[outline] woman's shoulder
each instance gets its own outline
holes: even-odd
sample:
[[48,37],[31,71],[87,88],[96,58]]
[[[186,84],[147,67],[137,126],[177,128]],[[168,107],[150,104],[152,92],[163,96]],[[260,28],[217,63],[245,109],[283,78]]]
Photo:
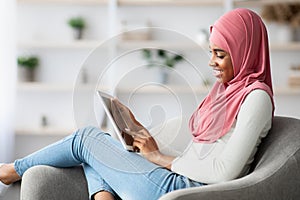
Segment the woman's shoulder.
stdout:
[[257,89],[253,90],[247,95],[242,104],[239,113],[239,115],[244,117],[246,116],[253,119],[253,117],[256,118],[260,118],[262,117],[266,119],[270,119],[272,118],[272,114],[273,106],[271,98],[268,93],[264,90],[260,89]]
[[272,110],[273,106],[271,98],[268,93],[264,90],[260,89],[255,89],[250,92],[247,95],[241,105],[238,116],[239,115],[245,116],[241,113],[246,113],[247,116],[251,116],[252,117],[268,113],[268,115],[272,116]]
[[271,98],[267,92],[265,90],[261,89],[253,89],[255,90],[251,90],[246,97],[244,102],[249,101],[253,102],[252,103],[256,102],[259,103],[263,103],[263,102],[272,104]]
[[237,117],[237,121],[238,121],[236,126],[246,126],[242,129],[247,129],[260,130],[256,128],[259,127],[262,131],[260,132],[262,137],[266,135],[267,129],[268,131],[271,127],[273,112],[273,106],[272,101],[269,95],[265,90],[259,89],[255,89],[249,93],[242,104]]

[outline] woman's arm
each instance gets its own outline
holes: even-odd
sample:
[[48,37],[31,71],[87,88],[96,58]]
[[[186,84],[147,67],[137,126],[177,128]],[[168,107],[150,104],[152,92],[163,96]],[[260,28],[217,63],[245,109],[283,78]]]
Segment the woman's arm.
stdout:
[[112,108],[115,120],[120,125],[121,130],[132,136],[134,140],[133,143],[133,148],[138,149],[141,154],[147,159],[151,162],[166,168],[169,169],[171,168],[171,164],[175,157],[165,155],[160,152],[157,144],[155,140],[148,131],[141,123],[137,121],[130,109],[124,105],[116,99],[112,99]]
[[231,180],[238,177],[246,165],[250,158],[256,150],[258,144],[261,137],[266,136],[261,133],[267,133],[271,126],[272,114],[272,103],[268,94],[262,90],[253,90],[246,98],[241,107],[237,117],[236,125],[231,136],[226,144],[222,144],[217,142],[215,148],[225,145],[221,153],[216,156],[206,157],[206,159],[192,158],[185,155],[182,156],[173,161],[172,166],[172,171],[186,176],[194,180],[206,183],[214,183]]
[[158,146],[155,140],[151,135],[147,129],[143,128],[143,129],[137,132],[132,131],[128,129],[126,129],[127,133],[133,136],[134,138],[133,146],[134,148],[138,148],[142,155],[148,160],[158,165],[166,168],[170,170],[172,162],[175,158],[175,157],[162,154],[159,150]]

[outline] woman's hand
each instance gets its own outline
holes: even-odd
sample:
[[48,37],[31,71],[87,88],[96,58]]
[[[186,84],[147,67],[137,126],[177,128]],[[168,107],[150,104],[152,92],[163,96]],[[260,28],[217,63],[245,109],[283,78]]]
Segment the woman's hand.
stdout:
[[148,130],[144,128],[138,131],[132,131],[128,129],[124,130],[129,134],[133,136],[134,140],[133,145],[134,149],[139,149],[140,153],[149,161],[159,165],[168,169],[171,169],[171,164],[174,159],[174,157],[164,155],[160,152],[157,144],[155,140],[148,131]]
[[124,105],[117,99],[113,99],[111,103],[112,103],[112,110],[113,116],[117,123],[120,129],[133,137],[133,148],[138,149],[145,158],[151,162],[171,170],[171,164],[175,157],[163,155],[159,150],[158,146],[155,140],[151,135],[146,128],[145,128],[137,121],[132,113],[129,108]]
[[134,139],[133,146],[134,148],[138,148],[141,153],[149,160],[151,160],[151,154],[155,154],[155,152],[159,152],[159,149],[157,144],[155,140],[145,128],[142,129],[136,132],[132,131],[127,132],[132,135]]

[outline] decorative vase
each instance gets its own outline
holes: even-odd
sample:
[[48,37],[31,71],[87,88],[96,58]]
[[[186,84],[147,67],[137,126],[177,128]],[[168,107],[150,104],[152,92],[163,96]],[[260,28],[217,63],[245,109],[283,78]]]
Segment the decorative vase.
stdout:
[[294,27],[293,30],[293,41],[300,41],[300,27]]
[[74,32],[73,30],[74,34],[74,38],[77,40],[81,40],[83,37],[83,29],[81,28],[74,28]]
[[169,69],[168,69],[165,67],[161,67],[159,71],[159,83],[164,84],[168,84],[169,82],[169,78],[170,74],[169,73]]
[[24,82],[34,82],[35,80],[35,69],[33,68],[23,67],[19,67],[18,73],[18,77],[19,81]]
[[81,73],[80,71],[81,79],[82,84],[87,84],[88,82],[88,76],[87,69],[86,68],[82,68]]
[[287,24],[278,24],[278,26],[276,31],[277,37],[277,41],[279,42],[286,43],[284,42],[289,42],[293,40],[293,30],[291,26]]

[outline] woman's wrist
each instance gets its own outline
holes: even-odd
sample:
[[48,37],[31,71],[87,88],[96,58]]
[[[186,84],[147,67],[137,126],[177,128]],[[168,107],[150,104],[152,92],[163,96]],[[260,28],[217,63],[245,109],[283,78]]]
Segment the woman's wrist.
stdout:
[[160,166],[164,167],[170,170],[171,170],[172,161],[176,158],[175,157],[169,156],[163,154],[159,151],[157,151],[149,153],[153,155],[149,156],[149,160],[155,164],[159,165]]

